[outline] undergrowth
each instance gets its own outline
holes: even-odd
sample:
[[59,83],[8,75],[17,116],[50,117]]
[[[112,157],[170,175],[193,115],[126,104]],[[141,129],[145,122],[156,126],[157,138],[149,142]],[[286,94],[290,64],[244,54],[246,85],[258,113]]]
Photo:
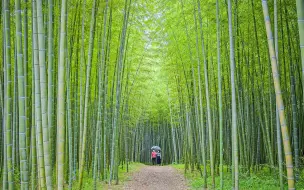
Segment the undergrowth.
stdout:
[[[108,189],[115,190],[122,189],[124,183],[131,180],[131,174],[137,171],[142,167],[144,166],[144,164],[138,163],[130,163],[129,166],[129,171],[128,173],[125,165],[123,168],[120,165],[118,173],[119,179],[118,184],[116,184],[116,180],[113,180],[110,186],[108,183],[108,180],[104,181],[98,179],[97,181],[96,188],[98,190]],[[90,190],[94,189],[94,180],[92,176],[85,173],[83,180],[83,190]],[[79,188],[79,182],[77,179],[73,184],[73,190],[78,190]],[[68,186],[65,187],[68,188]]]
[[[239,188],[246,190],[280,190],[279,176],[277,172],[270,173],[269,170],[264,168],[259,171],[254,173],[250,173],[245,170],[239,173]],[[177,164],[172,166],[174,167],[184,174],[186,178],[191,189],[202,189],[203,185],[203,179],[200,174],[201,173],[197,170],[192,171],[188,170],[185,174],[185,164]],[[224,166],[224,178],[223,189],[228,190],[232,190],[232,176],[228,169],[227,171],[227,166]],[[304,190],[304,169],[300,175],[300,180],[296,184],[296,189],[300,190]],[[215,185],[216,189],[220,189],[220,178],[219,174],[216,174],[215,181]],[[212,181],[211,176],[208,176],[207,181],[208,187],[211,187]],[[285,176],[284,179],[284,189],[287,189],[287,181]]]

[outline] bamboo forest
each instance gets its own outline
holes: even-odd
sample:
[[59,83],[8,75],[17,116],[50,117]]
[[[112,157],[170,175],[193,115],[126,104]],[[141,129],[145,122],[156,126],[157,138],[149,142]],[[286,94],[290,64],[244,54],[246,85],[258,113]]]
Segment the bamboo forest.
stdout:
[[[31,0],[1,0],[0,75],[0,182],[0,189],[8,190],[113,189],[235,189],[293,190],[304,189],[304,0]],[[155,145],[159,148],[157,154],[162,163],[154,166]]]

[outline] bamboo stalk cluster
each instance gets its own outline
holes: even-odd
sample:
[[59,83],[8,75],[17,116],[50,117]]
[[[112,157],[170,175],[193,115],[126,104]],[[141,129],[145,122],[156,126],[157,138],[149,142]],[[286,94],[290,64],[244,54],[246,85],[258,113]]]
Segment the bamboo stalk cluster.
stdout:
[[[119,168],[128,168],[130,162],[150,163],[150,149],[154,144],[162,147],[162,159],[164,164],[185,163],[185,172],[199,170],[203,183],[202,188],[217,188],[216,179],[220,175],[220,188],[231,187],[241,189],[242,176],[270,169],[268,174],[279,180],[277,187],[293,189],[304,183],[301,174],[303,169],[304,135],[303,121],[304,115],[304,5],[302,0],[292,2],[280,0],[240,1],[208,0],[186,0],[153,2],[140,0],[81,0],[15,1],[2,0],[1,11],[0,108],[1,122],[0,175],[2,189],[82,189],[89,177],[94,179],[93,188],[120,183]],[[224,177],[229,174],[231,181]],[[210,175],[211,183],[206,180]]]

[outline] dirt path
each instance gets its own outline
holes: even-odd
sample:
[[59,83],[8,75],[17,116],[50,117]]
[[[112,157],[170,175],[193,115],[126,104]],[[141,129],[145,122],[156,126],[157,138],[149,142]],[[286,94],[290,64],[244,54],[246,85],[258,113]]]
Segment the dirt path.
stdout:
[[181,173],[180,175],[177,170],[169,166],[147,166],[145,167],[144,167],[139,171],[133,174],[132,179],[131,181],[127,183],[124,187],[125,190],[157,190],[184,190],[188,189],[186,185],[186,181]]

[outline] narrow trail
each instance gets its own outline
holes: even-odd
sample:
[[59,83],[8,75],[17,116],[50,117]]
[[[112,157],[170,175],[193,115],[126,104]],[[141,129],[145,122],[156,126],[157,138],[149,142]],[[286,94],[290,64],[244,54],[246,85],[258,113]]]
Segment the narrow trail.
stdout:
[[141,169],[141,170],[133,174],[131,181],[126,184],[123,189],[126,190],[156,190],[154,189],[163,190],[184,190],[189,189],[186,184],[186,180],[182,174],[178,173],[178,171],[172,167],[168,166],[146,166],[142,168]]

